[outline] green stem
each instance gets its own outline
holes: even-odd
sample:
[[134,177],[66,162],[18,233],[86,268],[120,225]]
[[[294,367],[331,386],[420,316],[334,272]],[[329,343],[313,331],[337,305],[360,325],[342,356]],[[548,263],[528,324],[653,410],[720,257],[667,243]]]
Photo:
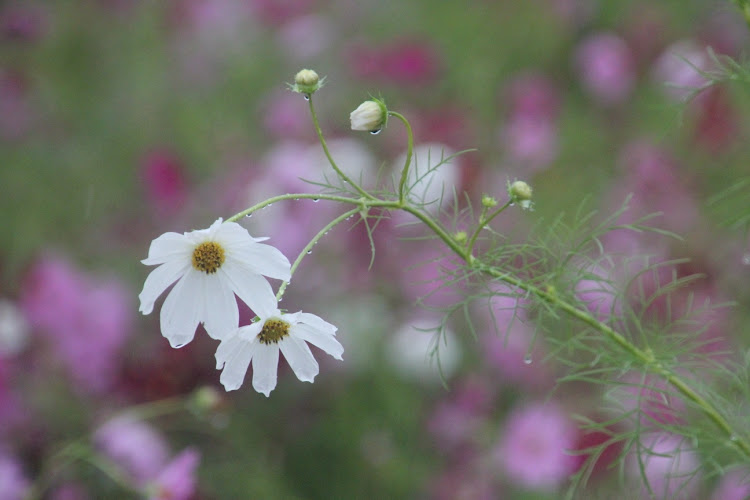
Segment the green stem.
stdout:
[[469,240],[466,246],[469,254],[473,253],[473,248],[480,232],[496,217],[501,213],[507,208],[512,205],[512,200],[509,200],[506,204],[501,207],[494,212],[488,217],[484,218],[484,214],[480,216],[480,220],[475,230]]
[[[354,215],[360,212],[360,207],[348,211],[340,215],[334,219],[319,231],[303,249],[293,263],[290,272],[290,276],[293,275],[303,259],[312,249],[319,240],[335,226]],[[282,297],[289,283],[287,280],[281,284],[276,296],[278,302]]]
[[371,199],[376,199],[375,197],[368,193],[361,187],[350,179],[337,165],[331,155],[321,129],[313,103],[313,99],[312,95],[308,95],[307,97],[312,118],[320,143],[329,162],[340,178],[346,183],[347,183],[353,187],[364,197]]
[[405,200],[405,186],[408,178],[408,174],[412,159],[414,142],[412,129],[410,124],[406,118],[401,114],[397,112],[389,111],[387,115],[395,117],[403,123],[407,132],[408,139],[407,146],[407,151],[404,165],[402,169],[398,192],[399,196],[399,201],[402,205]]

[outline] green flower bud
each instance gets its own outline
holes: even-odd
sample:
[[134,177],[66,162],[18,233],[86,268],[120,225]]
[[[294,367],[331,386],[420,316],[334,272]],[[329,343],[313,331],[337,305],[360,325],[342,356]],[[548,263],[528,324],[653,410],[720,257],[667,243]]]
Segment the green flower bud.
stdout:
[[518,180],[508,184],[508,193],[513,203],[517,203],[524,209],[532,209],[532,188],[525,182]]
[[498,202],[495,198],[485,194],[485,195],[482,196],[481,202],[483,207],[490,208],[497,206]]
[[459,231],[455,233],[454,237],[456,241],[460,243],[464,243],[467,241],[468,237],[466,232],[464,231]]
[[321,79],[317,73],[313,70],[307,69],[301,69],[295,76],[295,82],[293,85],[289,85],[290,90],[299,93],[301,93],[307,96],[311,95],[323,86],[325,78]]
[[374,134],[378,133],[380,130],[386,126],[388,110],[383,100],[378,99],[366,100],[356,109],[350,115],[351,129],[357,131],[368,131]]

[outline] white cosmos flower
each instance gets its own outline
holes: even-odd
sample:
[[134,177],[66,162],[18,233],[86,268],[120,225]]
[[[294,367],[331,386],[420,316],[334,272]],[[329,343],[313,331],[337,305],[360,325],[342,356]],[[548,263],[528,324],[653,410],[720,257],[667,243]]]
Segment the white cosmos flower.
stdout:
[[221,217],[207,229],[193,231],[182,234],[171,232],[161,235],[151,243],[147,259],[141,261],[147,265],[159,265],[149,275],[139,296],[141,313],[148,314],[152,312],[155,300],[172,284],[176,283],[162,305],[160,319],[162,333],[173,347],[182,347],[193,339],[197,325],[202,322],[211,337],[220,339],[238,328],[239,314],[235,294],[256,312],[275,308],[277,302],[271,286],[263,276],[286,280],[290,280],[290,262],[277,248],[259,242],[268,238],[252,238],[245,228],[234,222],[222,223]]
[[253,367],[253,388],[269,397],[277,382],[277,368],[280,350],[299,380],[311,383],[319,372],[319,366],[306,342],[314,345],[337,359],[342,360],[343,346],[334,338],[337,328],[313,314],[300,312],[289,314],[282,313],[275,307],[259,314],[260,320],[249,325],[241,327],[232,334],[223,339],[216,352],[217,369],[223,369],[220,380],[227,391],[236,390],[241,386],[251,360]]

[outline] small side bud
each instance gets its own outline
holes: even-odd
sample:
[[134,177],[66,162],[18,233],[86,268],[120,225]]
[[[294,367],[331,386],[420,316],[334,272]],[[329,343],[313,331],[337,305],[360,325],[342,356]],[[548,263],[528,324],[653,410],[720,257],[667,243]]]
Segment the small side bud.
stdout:
[[315,92],[323,86],[325,78],[321,79],[317,73],[313,70],[307,69],[301,69],[295,76],[295,83],[289,86],[290,90],[309,96]]
[[466,243],[466,242],[468,238],[467,233],[464,231],[459,231],[454,234],[454,239],[459,243]]
[[532,189],[526,182],[520,181],[515,181],[508,184],[508,193],[513,203],[517,203],[524,209],[532,209]]
[[377,133],[386,126],[388,111],[384,101],[379,99],[371,99],[364,102],[350,114],[351,125],[351,129],[357,131],[368,131],[372,133]]
[[498,202],[495,198],[485,194],[485,195],[482,196],[481,203],[483,207],[488,208],[492,208],[496,206],[497,206]]

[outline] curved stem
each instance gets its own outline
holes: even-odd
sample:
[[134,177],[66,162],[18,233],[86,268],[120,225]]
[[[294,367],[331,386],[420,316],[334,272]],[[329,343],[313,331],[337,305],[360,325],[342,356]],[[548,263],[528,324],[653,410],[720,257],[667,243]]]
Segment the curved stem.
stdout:
[[312,95],[307,96],[309,106],[315,129],[324,152],[329,162],[340,178],[346,183],[347,183],[353,187],[363,196],[370,199],[375,199],[375,197],[368,193],[361,187],[350,179],[337,165],[331,155],[321,129],[313,103],[313,99]]
[[[303,249],[293,263],[291,267],[290,275],[293,275],[296,270],[299,266],[304,257],[309,254],[316,243],[335,226],[359,212],[361,208],[355,208],[340,215],[320,230]],[[277,301],[281,300],[290,281],[286,281],[281,284],[276,296]]]
[[401,114],[397,112],[389,111],[388,115],[399,119],[404,125],[407,132],[408,139],[407,146],[407,151],[404,165],[402,169],[398,190],[399,198],[399,202],[403,204],[405,200],[405,192],[404,188],[406,183],[413,153],[414,140],[413,139],[413,134],[411,126],[407,119]]
[[485,218],[484,215],[480,216],[480,221],[472,235],[468,241],[467,245],[466,245],[468,253],[472,253],[475,244],[479,234],[490,222],[507,208],[512,205],[512,201],[510,199],[506,204],[499,208],[489,216]]
[[[265,207],[269,206],[278,201],[305,199],[334,201],[344,203],[359,203],[363,200],[349,197],[335,195],[306,193],[287,193],[289,194],[280,195],[267,199],[248,208],[226,219],[225,222],[235,222],[243,217],[251,215],[256,211]],[[380,202],[381,200],[371,198],[373,201]]]

